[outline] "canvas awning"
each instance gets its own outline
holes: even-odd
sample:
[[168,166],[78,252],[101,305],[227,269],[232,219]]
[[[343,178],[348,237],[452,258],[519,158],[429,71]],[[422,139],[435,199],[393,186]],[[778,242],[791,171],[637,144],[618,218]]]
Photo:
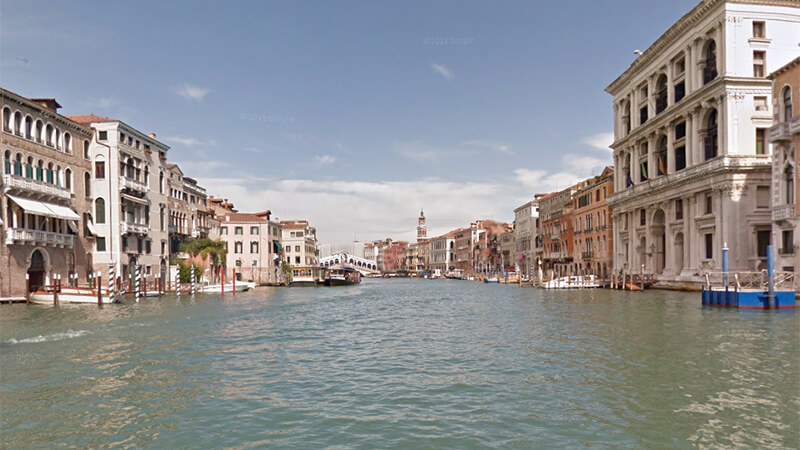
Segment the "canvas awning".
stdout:
[[29,213],[55,218],[67,220],[78,220],[80,219],[79,215],[69,208],[62,206],[44,202],[22,198],[12,195],[6,194],[8,198],[19,206],[24,210]]
[[91,221],[87,221],[86,224],[87,227],[91,235],[95,236],[98,234],[96,229],[94,225]]

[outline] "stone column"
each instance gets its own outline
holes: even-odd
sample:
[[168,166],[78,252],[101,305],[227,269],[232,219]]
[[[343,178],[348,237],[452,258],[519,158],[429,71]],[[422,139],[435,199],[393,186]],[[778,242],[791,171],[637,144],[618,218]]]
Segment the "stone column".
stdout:
[[693,47],[693,43],[691,43],[684,49],[685,57],[685,76],[686,84],[685,95],[688,96],[694,91],[694,79],[693,77],[696,72],[695,53]]
[[686,160],[686,168],[692,167],[694,163],[695,159],[693,153],[695,149],[695,131],[694,118],[695,114],[692,112],[688,112],[686,120],[686,136],[685,140],[686,148],[685,156]]
[[635,144],[631,147],[630,156],[631,178],[634,184],[638,184],[640,179],[640,173],[641,169],[639,161],[639,144]]
[[675,172],[674,142],[674,123],[670,123],[667,127],[666,131],[667,141],[666,169],[667,174],[671,174]]
[[696,195],[690,195],[684,198],[685,205],[684,216],[684,228],[686,231],[684,238],[684,248],[688,250],[685,254],[685,259],[684,264],[685,268],[693,273],[699,271],[698,242],[698,232],[695,220],[696,212]]
[[647,174],[649,179],[655,178],[655,174],[657,173],[656,146],[656,137],[654,133],[647,136],[648,153],[647,154]]
[[733,127],[729,125],[729,118],[728,118],[730,111],[728,105],[728,97],[726,92],[720,95],[717,107],[718,117],[717,116],[718,140],[718,155],[729,155],[728,146],[729,138],[728,133]]

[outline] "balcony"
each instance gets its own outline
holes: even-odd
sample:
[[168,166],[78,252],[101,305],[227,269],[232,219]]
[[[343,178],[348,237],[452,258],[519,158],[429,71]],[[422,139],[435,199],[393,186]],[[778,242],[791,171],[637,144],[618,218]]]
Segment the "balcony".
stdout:
[[129,222],[121,222],[121,230],[122,234],[147,234],[149,231],[149,227],[148,225]]
[[6,229],[6,245],[12,245],[16,243],[40,245],[47,245],[55,247],[73,248],[74,242],[74,236],[68,234],[13,228]]
[[119,176],[120,189],[128,189],[135,192],[145,193],[146,194],[149,190],[148,185],[142,182],[132,179],[125,177]]
[[72,197],[70,191],[65,188],[28,178],[9,174],[5,174],[3,177],[3,181],[5,186],[10,189],[17,189],[31,193],[63,199],[69,200]]
[[772,143],[790,140],[789,126],[789,122],[783,122],[775,125],[768,129],[768,140]]
[[800,134],[800,115],[799,115],[792,118],[790,124],[790,131],[791,135]]
[[585,260],[591,260],[593,257],[593,253],[591,252],[582,252],[582,259]]
[[772,213],[772,217],[773,221],[778,221],[791,219],[795,217],[795,204],[787,204],[783,205],[779,205],[774,207]]

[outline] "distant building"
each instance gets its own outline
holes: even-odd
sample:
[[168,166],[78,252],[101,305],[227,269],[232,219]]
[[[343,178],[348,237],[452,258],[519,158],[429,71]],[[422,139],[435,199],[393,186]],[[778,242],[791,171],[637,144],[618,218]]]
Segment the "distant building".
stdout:
[[207,194],[204,188],[200,187],[194,179],[186,177],[178,165],[174,164],[168,164],[168,183],[169,197],[168,201],[169,211],[169,231],[170,253],[176,256],[180,251],[180,245],[186,243],[191,240],[209,236],[210,230],[208,219]]
[[286,262],[294,266],[311,265],[315,265],[319,264],[319,253],[317,246],[316,229],[310,226],[306,220],[288,220],[279,222],[283,231],[282,242],[285,251],[284,256]]
[[582,187],[574,193],[575,203],[573,218],[574,240],[572,260],[577,262],[577,274],[593,274],[606,279],[612,269],[613,235],[611,228],[611,214],[605,198],[614,192],[613,167],[606,167],[600,175],[586,181]]
[[[216,217],[220,222],[220,237],[226,244],[227,252],[226,265],[227,269],[226,280],[233,267],[238,279],[264,284],[278,283],[282,280],[280,254],[281,225],[270,220],[271,212],[267,210],[262,212],[252,213],[235,212],[232,204],[212,202],[218,213]],[[229,206],[229,209],[221,205]]]
[[551,270],[557,276],[564,276],[574,273],[573,247],[574,243],[573,238],[572,218],[573,202],[573,197],[576,187],[572,186],[561,191],[539,198],[539,212],[542,226],[543,244],[543,269],[546,273]]
[[417,234],[417,242],[427,239],[427,232],[426,219],[424,215],[424,211],[421,209],[420,215],[418,219]]
[[539,204],[537,198],[523,204],[515,209],[514,231],[515,251],[512,256],[515,261],[510,264],[515,267],[518,265],[520,272],[528,275],[532,274],[536,267],[536,247],[539,224]]
[[455,263],[456,256],[455,241],[455,235],[462,229],[458,229],[441,236],[435,237],[430,239],[430,250],[431,254],[430,261],[430,270],[433,271],[439,270],[441,274],[456,268]]
[[[772,212],[772,241],[777,250],[774,257],[776,270],[796,272],[800,266],[798,247],[798,230],[800,207],[800,183],[798,183],[798,162],[800,162],[800,56],[770,75],[773,85],[772,91],[773,117],[775,125],[768,130],[768,139],[773,145],[772,184],[771,206]],[[761,186],[757,191],[757,206],[764,206],[769,189]],[[758,248],[764,248],[763,241],[768,239],[763,231],[759,231],[756,238],[760,240]]]
[[3,232],[3,245],[0,249],[0,297],[23,297],[26,293],[26,275],[32,291],[43,285],[53,284],[54,275],[60,275],[65,286],[73,278],[84,285],[93,271],[102,269],[105,275],[107,266],[95,266],[92,255],[95,235],[93,231],[91,165],[89,148],[93,130],[57,113],[60,106],[54,99],[29,99],[0,88],[0,101],[2,105],[2,129],[0,141],[4,155],[0,221]]

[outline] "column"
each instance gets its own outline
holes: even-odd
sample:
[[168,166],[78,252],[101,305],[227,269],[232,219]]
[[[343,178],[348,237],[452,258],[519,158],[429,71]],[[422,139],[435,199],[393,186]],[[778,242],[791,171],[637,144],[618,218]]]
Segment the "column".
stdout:
[[647,136],[647,172],[648,178],[655,178],[655,174],[657,173],[656,144],[656,138],[654,132]]
[[695,53],[693,47],[693,43],[691,43],[684,49],[685,57],[685,68],[686,92],[686,96],[689,96],[694,90],[694,75],[696,72]]
[[639,145],[635,144],[631,148],[630,152],[631,172],[631,178],[634,184],[638,184],[640,179],[640,175],[641,167],[639,161]]
[[728,155],[732,153],[728,148],[729,137],[728,135],[734,124],[729,124],[729,116],[730,114],[729,101],[727,93],[722,93],[717,107],[718,111],[718,155]]
[[692,198],[691,196],[685,196],[682,198],[683,204],[683,228],[684,242],[682,250],[683,254],[683,266],[682,270],[686,270],[693,267],[692,262],[693,262],[692,255],[695,240],[692,233],[691,227],[694,221],[693,207],[691,202]]
[[667,141],[666,170],[667,174],[671,174],[675,172],[674,144],[674,123],[670,123],[667,127],[666,131]]
[[695,147],[695,131],[694,118],[695,114],[692,112],[688,112],[686,119],[686,136],[685,140],[686,148],[686,168],[692,167],[694,163],[695,159],[693,154]]
[[674,89],[673,85],[674,75],[674,65],[672,61],[667,63],[667,73],[666,71],[667,79],[667,107],[668,107],[674,104]]

